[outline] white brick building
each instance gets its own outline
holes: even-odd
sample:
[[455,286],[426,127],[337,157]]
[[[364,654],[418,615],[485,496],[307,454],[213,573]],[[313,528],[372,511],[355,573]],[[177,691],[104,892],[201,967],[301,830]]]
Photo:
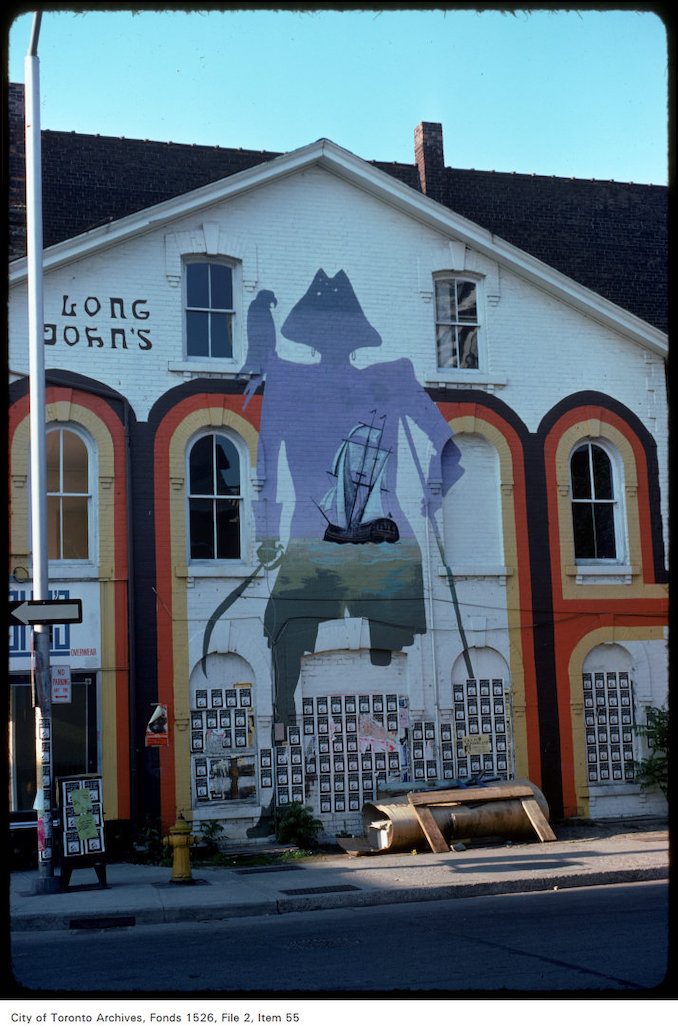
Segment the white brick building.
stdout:
[[[642,745],[633,728],[647,706],[667,703],[666,631],[667,413],[664,373],[667,341],[661,328],[382,169],[322,140],[48,244],[44,259],[50,502],[51,588],[82,599],[89,614],[58,650],[88,697],[72,715],[81,766],[103,772],[108,819],[123,824],[149,814],[223,820],[230,839],[268,833],[272,812],[296,799],[313,806],[328,835],[360,829],[360,808],[388,782],[409,781],[416,787],[477,775],[530,778],[543,789],[554,816],[635,815],[663,810],[662,795],[640,790],[632,771]],[[10,271],[11,596],[29,593],[26,263],[20,256]],[[27,640],[17,631],[11,641],[15,751],[21,746],[29,658]],[[146,745],[147,722],[158,703],[168,711],[168,744]],[[30,807],[30,773],[13,771],[15,819]]]

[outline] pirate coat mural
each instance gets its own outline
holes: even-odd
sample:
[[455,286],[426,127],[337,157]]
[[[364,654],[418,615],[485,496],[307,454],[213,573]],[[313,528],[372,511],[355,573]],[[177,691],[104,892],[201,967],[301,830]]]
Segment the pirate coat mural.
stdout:
[[[293,508],[283,558],[264,618],[264,629],[272,650],[275,673],[275,720],[286,725],[296,721],[295,694],[303,653],[313,652],[319,622],[346,616],[364,618],[369,622],[370,658],[375,665],[388,665],[392,651],[405,649],[426,627],[420,549],[396,493],[401,427],[410,418],[427,436],[431,451],[429,478],[442,481],[441,453],[453,433],[417,381],[409,360],[377,362],[360,369],[352,364],[350,356],[363,347],[381,347],[381,337],[367,321],[347,275],[341,271],[331,278],[319,269],[304,296],[294,306],[282,326],[282,334],[320,354],[317,362],[298,365],[277,356],[269,304],[276,301],[271,293],[260,294],[251,306],[248,321],[249,366],[259,360],[266,384],[259,444],[267,462],[265,484],[254,507],[261,562],[276,561],[281,540],[281,506],[277,501],[277,468],[283,448],[294,490]],[[422,516],[434,516],[433,499],[421,481]],[[448,488],[461,471],[446,479]]]
[[[108,833],[159,815],[166,829],[178,819],[221,820],[229,840],[269,835],[273,813],[296,800],[313,807],[327,837],[362,831],[361,807],[399,789],[438,787],[456,781],[528,778],[543,791],[553,815],[634,815],[658,806],[633,777],[645,707],[666,699],[666,570],[664,564],[667,445],[663,331],[477,223],[413,187],[417,168],[390,173],[322,140],[289,154],[261,159],[196,189],[110,223],[97,215],[85,233],[55,241],[44,254],[51,537],[50,590],[61,598],[81,598],[84,624],[54,630],[53,662],[70,666],[72,705],[55,708],[54,774],[102,774]],[[10,273],[11,600],[31,598],[25,260],[18,254]],[[19,625],[10,636],[12,817],[30,825],[34,732],[30,717],[30,637]],[[605,520],[605,550],[592,528]]]

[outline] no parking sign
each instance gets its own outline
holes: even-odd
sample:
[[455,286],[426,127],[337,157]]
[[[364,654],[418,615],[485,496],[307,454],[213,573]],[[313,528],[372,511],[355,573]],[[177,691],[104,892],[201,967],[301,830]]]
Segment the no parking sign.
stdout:
[[71,703],[72,699],[71,674],[71,669],[69,665],[51,665],[51,683],[52,703]]

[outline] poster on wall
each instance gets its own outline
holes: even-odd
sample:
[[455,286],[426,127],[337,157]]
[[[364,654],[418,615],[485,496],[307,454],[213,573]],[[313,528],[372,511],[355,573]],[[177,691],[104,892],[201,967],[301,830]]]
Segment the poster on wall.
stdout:
[[151,717],[147,725],[145,741],[146,747],[163,746],[169,746],[167,707],[162,704],[157,704]]
[[258,763],[254,751],[256,747],[255,712],[253,705],[251,682],[240,682],[222,688],[196,689],[194,707],[190,711],[190,742],[194,774],[195,797],[198,802],[254,802],[257,796],[257,769],[261,776],[262,787],[273,787],[272,749],[261,750]]
[[246,757],[231,757],[209,760],[208,771],[208,796],[198,795],[202,798],[207,797],[211,800],[232,801],[244,801],[256,799],[256,780],[255,759],[253,755]]
[[66,858],[83,857],[100,857],[105,850],[103,808],[103,785],[101,777],[89,775],[59,779],[59,796],[61,811],[61,846],[62,856]]
[[385,696],[378,693],[371,695],[337,695],[302,698],[303,724],[288,726],[285,739],[278,741],[274,750],[277,773],[273,777],[278,805],[301,794],[320,812],[325,814],[360,811],[364,802],[373,800],[377,791],[388,781],[408,780],[408,759],[405,735],[399,737],[400,713],[408,708],[408,699],[392,694]]

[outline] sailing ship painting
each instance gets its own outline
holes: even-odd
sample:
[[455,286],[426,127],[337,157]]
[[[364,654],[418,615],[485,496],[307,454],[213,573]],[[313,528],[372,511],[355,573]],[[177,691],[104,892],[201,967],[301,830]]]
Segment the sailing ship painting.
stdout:
[[349,431],[336,452],[329,475],[333,484],[317,505],[327,523],[324,540],[340,544],[383,543],[395,543],[400,539],[398,527],[390,514],[385,514],[382,504],[382,495],[388,491],[385,484],[387,467],[391,451],[382,446],[386,414],[376,419],[376,410],[372,410],[372,423],[360,422]]

